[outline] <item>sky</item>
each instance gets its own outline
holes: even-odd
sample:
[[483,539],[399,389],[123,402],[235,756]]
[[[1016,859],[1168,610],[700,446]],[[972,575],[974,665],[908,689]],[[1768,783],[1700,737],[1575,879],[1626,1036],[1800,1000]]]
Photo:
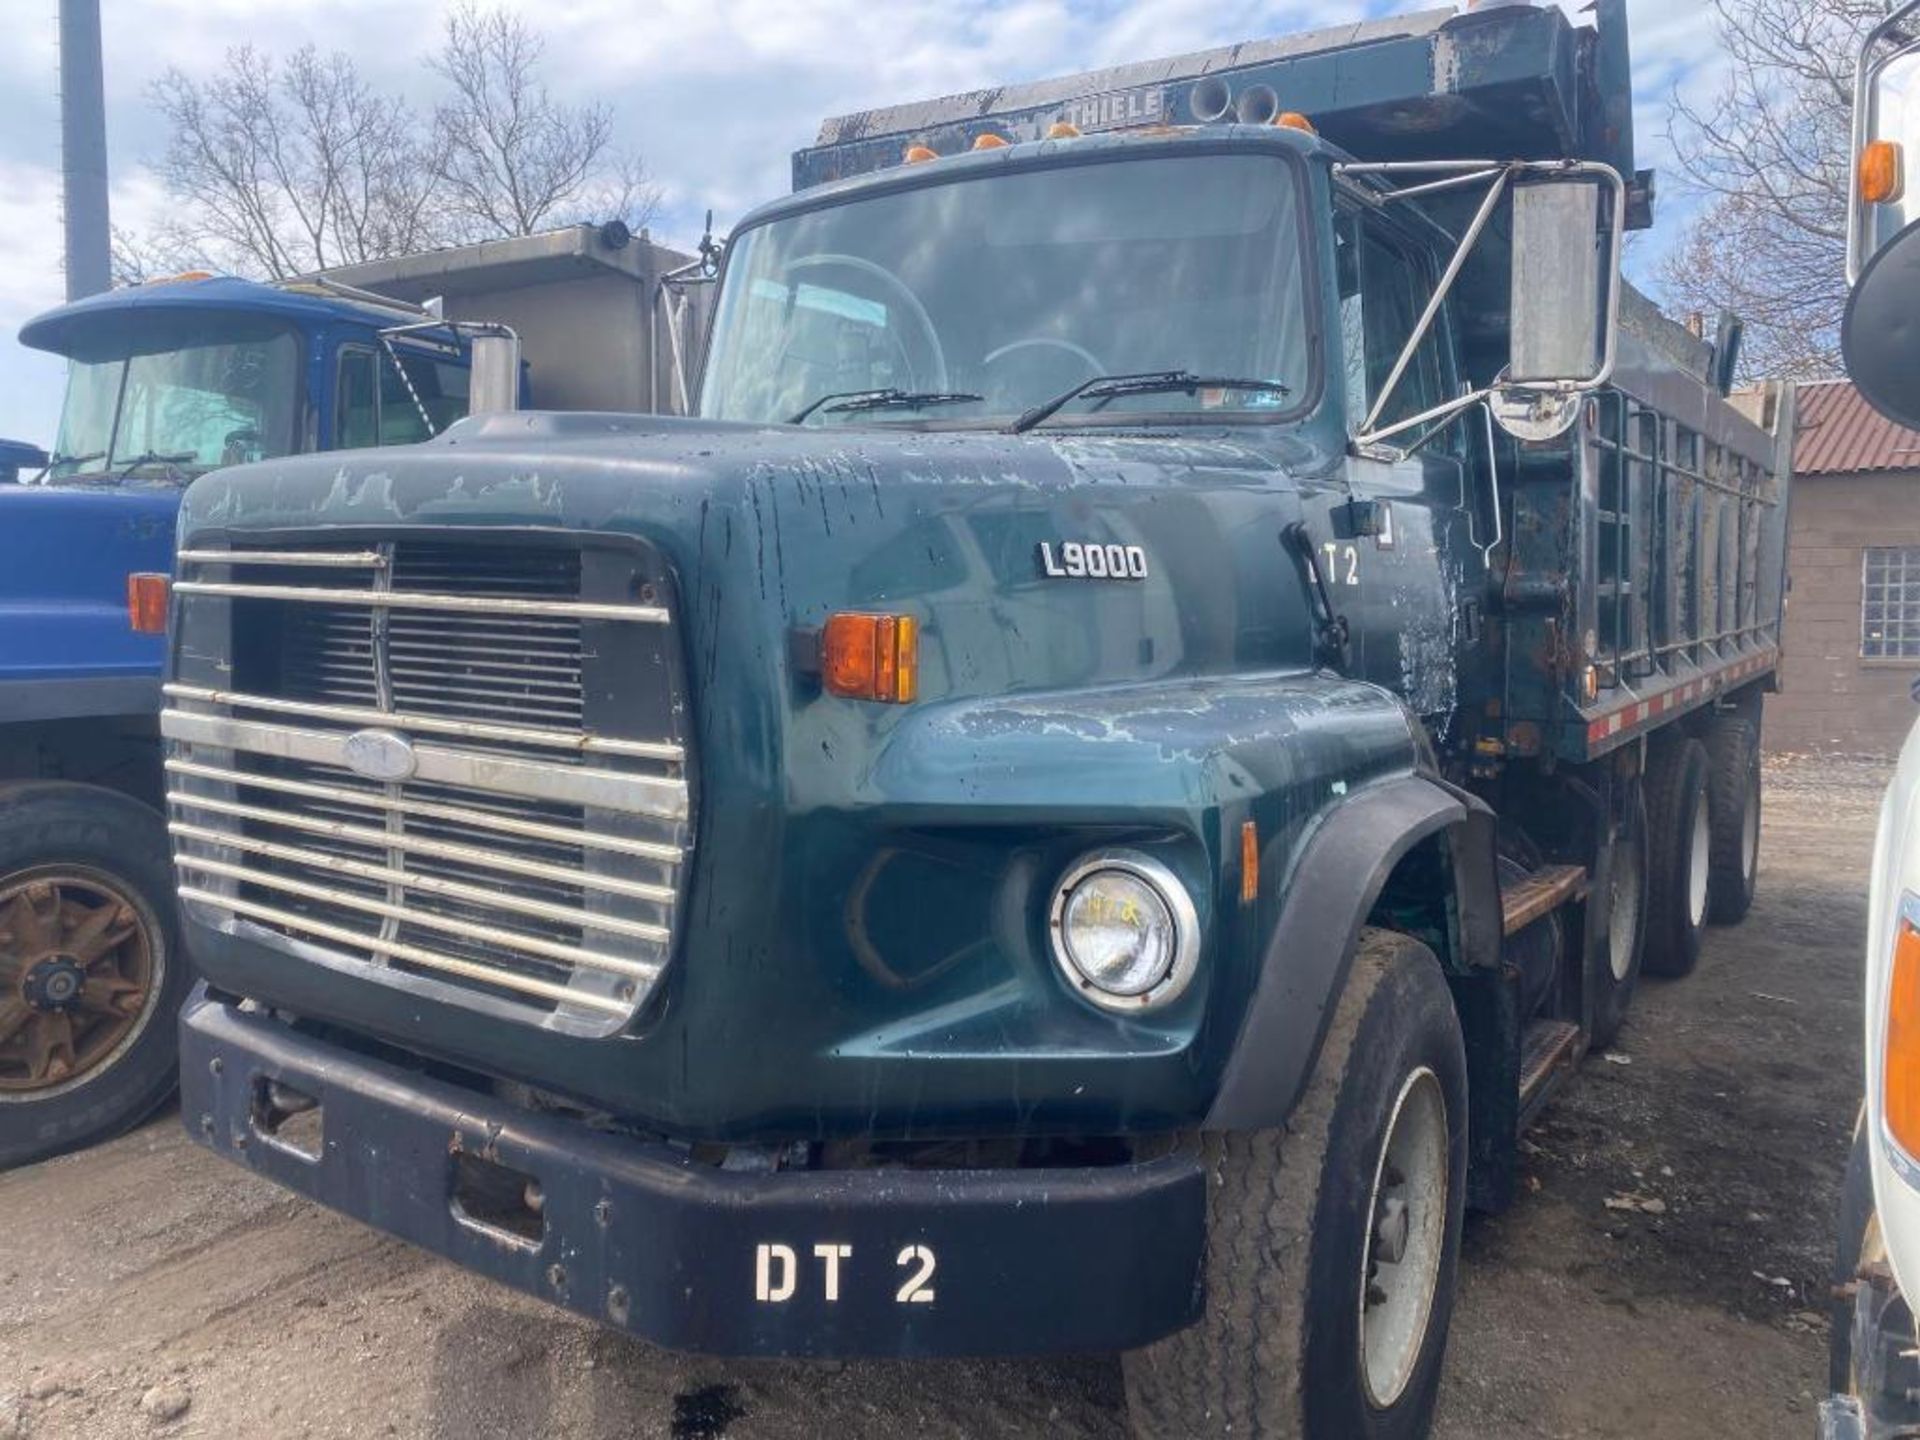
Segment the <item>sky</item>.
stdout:
[[[612,103],[620,144],[642,155],[664,198],[653,229],[664,242],[690,247],[710,206],[719,229],[789,186],[788,155],[811,141],[823,116],[1421,8],[1419,0],[800,0],[506,0],[542,30],[548,45],[547,79],[558,97]],[[282,55],[309,41],[348,53],[372,83],[429,102],[435,83],[423,63],[438,41],[441,0],[111,0],[106,9],[105,74],[114,224],[137,233],[170,203],[148,169],[165,141],[147,96],[153,81],[171,65],[200,76],[217,69],[224,49],[243,42]],[[42,0],[11,21],[0,55],[0,436],[50,443],[63,385],[63,363],[13,340],[22,322],[61,301],[56,0]],[[1665,169],[1665,106],[1675,86],[1698,93],[1713,86],[1720,60],[1703,0],[1628,0],[1635,60],[1639,163]],[[1654,243],[1636,246],[1634,267],[1642,270],[1683,218],[1669,177]]]

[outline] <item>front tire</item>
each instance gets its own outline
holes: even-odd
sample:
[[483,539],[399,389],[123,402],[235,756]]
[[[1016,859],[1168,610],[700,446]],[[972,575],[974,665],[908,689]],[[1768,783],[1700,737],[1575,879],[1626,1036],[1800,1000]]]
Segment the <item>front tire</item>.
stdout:
[[118,793],[70,783],[29,783],[0,790],[0,1168],[8,1168],[107,1138],[143,1120],[174,1092],[178,1045],[175,1018],[190,981],[177,938],[165,825],[154,811]]
[[1453,1300],[1465,1193],[1467,1089],[1463,1042],[1448,986],[1432,951],[1407,936],[1367,930],[1308,1088],[1284,1129],[1200,1137],[1210,1175],[1205,1312],[1196,1326],[1124,1358],[1131,1427],[1143,1439],[1263,1436],[1279,1440],[1420,1440],[1430,1429]]

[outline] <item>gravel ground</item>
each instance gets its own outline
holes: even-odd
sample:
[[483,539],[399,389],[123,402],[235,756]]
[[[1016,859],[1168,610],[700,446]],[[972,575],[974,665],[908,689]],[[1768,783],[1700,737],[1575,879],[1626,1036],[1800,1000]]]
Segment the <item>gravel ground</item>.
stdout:
[[[113,1144],[0,1178],[0,1439],[149,1437],[663,1437],[667,1440],[778,1440],[782,1437],[1124,1436],[1118,1365],[1110,1358],[1040,1363],[807,1364],[718,1362],[668,1355],[504,1291],[285,1194],[190,1146],[171,1115]],[[1472,1221],[1438,1430],[1439,1440],[1545,1440],[1549,1437],[1808,1439],[1824,1365],[1823,1299],[1837,1186],[1857,1095],[1857,1027],[1865,870],[1884,765],[1797,762],[1770,765],[1760,899],[1744,927],[1711,932],[1698,973],[1682,983],[1647,982],[1615,1051],[1591,1058],[1529,1138],[1522,1200],[1508,1215]]]

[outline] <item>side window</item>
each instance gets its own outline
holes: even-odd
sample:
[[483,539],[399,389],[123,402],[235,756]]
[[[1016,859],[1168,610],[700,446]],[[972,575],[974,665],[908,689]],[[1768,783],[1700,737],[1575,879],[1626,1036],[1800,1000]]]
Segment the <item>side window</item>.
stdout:
[[335,448],[364,448],[378,444],[378,415],[375,373],[376,359],[374,352],[362,349],[346,349],[340,353],[336,394],[333,444]]
[[[1336,255],[1342,337],[1352,426],[1357,428],[1383,390],[1432,293],[1432,272],[1426,256],[1388,233],[1372,217],[1346,213],[1337,219]],[[1441,350],[1444,316],[1429,331],[1389,399],[1378,423],[1387,426],[1435,407],[1444,401],[1445,372]]]
[[466,366],[412,351],[400,351],[400,363],[405,369],[404,380],[390,357],[382,354],[380,368],[379,442],[384,445],[417,443],[436,435],[468,413],[469,373]]

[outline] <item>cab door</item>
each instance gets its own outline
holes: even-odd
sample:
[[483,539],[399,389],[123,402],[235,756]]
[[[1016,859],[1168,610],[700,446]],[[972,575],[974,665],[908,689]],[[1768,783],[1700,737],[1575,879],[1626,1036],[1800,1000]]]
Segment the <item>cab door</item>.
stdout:
[[[1436,720],[1454,711],[1462,642],[1470,642],[1474,606],[1461,607],[1468,445],[1465,419],[1454,418],[1435,433],[1405,432],[1388,442],[1405,458],[1379,459],[1349,453],[1346,474],[1350,503],[1333,511],[1318,555],[1335,609],[1349,620],[1352,673],[1401,694],[1418,715]],[[1349,433],[1357,432],[1378,399],[1432,295],[1440,266],[1433,246],[1379,211],[1343,207],[1335,219],[1335,248]],[[1389,395],[1375,428],[1436,408],[1457,391],[1457,370],[1444,308]]]

